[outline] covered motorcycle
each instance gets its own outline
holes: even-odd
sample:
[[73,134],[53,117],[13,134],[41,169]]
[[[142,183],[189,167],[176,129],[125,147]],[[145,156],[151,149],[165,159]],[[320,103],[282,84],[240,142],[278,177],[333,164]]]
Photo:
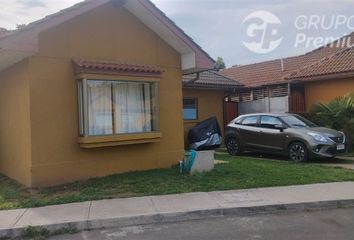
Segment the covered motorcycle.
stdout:
[[188,137],[189,145],[190,149],[197,150],[210,150],[214,149],[219,148],[222,142],[222,138],[220,128],[218,123],[216,117],[213,117],[201,122],[194,127],[189,131]]

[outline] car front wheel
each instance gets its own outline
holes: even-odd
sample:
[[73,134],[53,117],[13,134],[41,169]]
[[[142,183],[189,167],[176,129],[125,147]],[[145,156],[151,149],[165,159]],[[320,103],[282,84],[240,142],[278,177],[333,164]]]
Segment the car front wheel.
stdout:
[[226,146],[227,150],[230,155],[235,156],[240,155],[242,151],[241,152],[241,147],[238,139],[234,137],[230,138],[229,137],[226,141]]
[[304,162],[308,160],[308,152],[306,147],[303,143],[299,142],[293,142],[289,147],[289,156],[290,160],[297,162]]

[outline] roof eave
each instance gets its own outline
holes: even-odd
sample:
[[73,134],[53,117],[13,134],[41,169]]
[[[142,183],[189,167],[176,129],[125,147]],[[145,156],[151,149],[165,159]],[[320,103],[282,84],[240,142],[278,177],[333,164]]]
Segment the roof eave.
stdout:
[[[157,34],[162,39],[178,52],[181,56],[181,64],[183,73],[191,73],[199,71],[208,70],[213,68],[215,61],[197,44],[189,37],[162,12],[152,3],[148,0],[137,0],[133,1],[121,1],[120,6],[124,7],[139,19],[149,28]],[[57,13],[29,25],[22,30],[17,31],[4,37],[0,38],[0,49],[7,53],[0,56],[0,63],[5,61],[7,54],[16,55],[21,51],[23,56],[15,59],[21,60],[34,54],[38,51],[38,34],[44,31],[62,23],[108,2],[112,0],[88,0],[88,1],[80,3],[70,8],[70,10],[63,10],[63,13]],[[12,62],[8,61],[5,65],[0,65],[0,70],[11,66]],[[17,53],[10,53],[12,50]]]
[[33,55],[35,53],[31,52],[15,51],[10,51],[2,49],[0,49],[0,71],[2,71],[12,66]]
[[243,88],[243,86],[235,85],[217,85],[199,84],[200,85],[195,84],[193,85],[183,84],[183,88],[186,89],[192,89],[209,90],[232,90],[239,89]]
[[308,77],[302,78],[301,77],[297,78],[289,78],[288,80],[292,82],[307,82],[320,81],[329,80],[342,79],[354,77],[354,71],[350,71],[352,72],[333,73],[333,74],[320,75]]
[[38,49],[38,38],[37,34],[34,34],[27,30],[22,32],[19,34],[12,34],[1,38],[0,43],[0,71],[4,70],[17,63],[37,53]]
[[138,0],[134,1],[126,1],[123,6],[126,8],[138,18],[147,26],[177,51],[181,54],[181,63],[183,74],[191,73],[201,71],[212,69],[214,67],[215,61],[197,44],[188,36],[183,31],[149,0]]

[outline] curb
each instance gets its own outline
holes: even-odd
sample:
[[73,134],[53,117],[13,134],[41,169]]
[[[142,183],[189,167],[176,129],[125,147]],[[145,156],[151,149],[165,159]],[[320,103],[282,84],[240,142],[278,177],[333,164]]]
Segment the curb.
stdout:
[[[221,208],[198,210],[170,213],[161,213],[128,217],[124,217],[108,219],[98,219],[76,222],[70,222],[50,225],[34,226],[36,228],[45,229],[51,232],[69,227],[79,230],[78,231],[103,229],[117,227],[122,227],[151,224],[164,223],[179,222],[193,220],[199,220],[211,218],[231,217],[230,216],[237,217],[250,216],[286,212],[297,212],[323,210],[342,208],[349,208],[354,207],[354,199],[349,199],[347,200],[338,200],[314,202],[310,202],[287,204],[282,204],[259,206],[249,207]],[[0,229],[0,238],[12,238],[21,237],[26,227],[19,227],[21,228],[4,229]]]

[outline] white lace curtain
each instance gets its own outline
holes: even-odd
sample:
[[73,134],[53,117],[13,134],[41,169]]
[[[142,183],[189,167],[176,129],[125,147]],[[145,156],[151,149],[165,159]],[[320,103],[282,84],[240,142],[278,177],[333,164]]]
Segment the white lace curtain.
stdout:
[[149,132],[152,130],[151,121],[151,100],[150,87],[148,83],[118,83],[113,85],[114,92],[115,110],[115,129],[116,133],[128,133],[145,132]]
[[153,130],[152,121],[152,117],[153,113],[152,108],[152,92],[151,83],[127,82],[97,81],[90,80],[88,83],[88,98],[89,120],[89,135],[103,135],[127,133],[133,133],[150,132]]

